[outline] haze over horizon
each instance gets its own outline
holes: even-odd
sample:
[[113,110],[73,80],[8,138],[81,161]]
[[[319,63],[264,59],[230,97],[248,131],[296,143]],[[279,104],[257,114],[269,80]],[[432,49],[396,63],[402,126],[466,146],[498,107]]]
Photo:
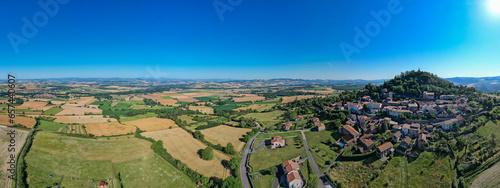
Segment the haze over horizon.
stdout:
[[[293,2],[278,0],[269,2],[263,0],[249,1],[241,0],[236,4],[221,0],[203,2],[185,1],[156,1],[145,3],[138,1],[96,1],[46,0],[41,2],[57,2],[56,7],[39,5],[37,1],[7,1],[0,9],[3,38],[0,44],[0,58],[3,74],[14,73],[22,79],[80,77],[85,78],[106,78],[115,77],[128,78],[155,77],[186,79],[266,79],[279,78],[343,80],[354,79],[374,80],[392,78],[401,72],[419,69],[433,73],[443,78],[460,77],[485,77],[500,76],[500,55],[497,48],[500,44],[500,3],[490,3],[497,0],[420,1],[390,0],[373,2],[359,0],[335,2]],[[346,53],[346,49],[351,50],[352,54]]]

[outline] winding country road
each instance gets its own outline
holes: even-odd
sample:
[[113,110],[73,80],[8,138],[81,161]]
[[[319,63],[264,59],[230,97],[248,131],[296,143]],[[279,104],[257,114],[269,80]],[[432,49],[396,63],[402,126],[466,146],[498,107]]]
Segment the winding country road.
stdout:
[[247,168],[250,152],[251,154],[251,147],[257,136],[261,134],[263,132],[259,132],[253,136],[249,141],[244,149],[245,149],[243,154],[242,159],[240,163],[240,170],[239,168],[240,173],[240,177],[243,187],[244,188],[251,188],[250,183],[250,178],[247,172]]

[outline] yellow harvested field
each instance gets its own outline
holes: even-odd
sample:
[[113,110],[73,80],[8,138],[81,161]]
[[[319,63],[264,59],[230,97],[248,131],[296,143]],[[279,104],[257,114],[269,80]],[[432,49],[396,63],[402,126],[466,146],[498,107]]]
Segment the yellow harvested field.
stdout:
[[207,146],[201,142],[193,138],[191,134],[180,128],[176,128],[172,129],[163,130],[141,133],[143,136],[151,138],[155,140],[162,140],[164,146],[171,155],[175,158],[180,160],[190,168],[204,175],[209,177],[213,176],[218,177],[224,179],[230,176],[230,170],[222,165],[222,160],[230,161],[230,157],[219,151],[214,149],[214,159],[207,161],[202,159],[198,153],[198,151],[206,148]]
[[[36,123],[36,120],[33,118],[28,117],[16,116],[15,119],[15,123],[13,124],[20,124],[28,128],[32,128]],[[10,123],[10,119],[8,115],[0,115],[0,125],[4,125],[11,126],[14,125]]]
[[[299,100],[303,99],[307,99],[315,97],[317,95],[298,95],[300,96],[284,97],[283,98],[283,103],[287,103],[292,102],[296,99]],[[325,96],[321,96],[319,97],[323,97]]]
[[146,131],[152,131],[166,129],[179,127],[178,126],[173,120],[162,118],[152,117],[150,118],[146,118],[130,121],[124,122],[125,125],[136,126],[140,129]]
[[66,101],[51,101],[52,104],[56,105],[60,105],[66,103]]
[[244,142],[240,141],[240,138],[242,138],[252,129],[244,128],[238,128],[225,125],[221,125],[219,126],[207,129],[200,130],[200,132],[204,135],[206,140],[216,145],[216,144],[220,144],[225,147],[227,143],[231,142],[237,152],[241,151],[245,144]]
[[126,134],[135,132],[136,131],[136,127],[129,125],[123,125],[117,122],[108,122],[106,123],[95,123],[85,124],[85,129],[88,134],[92,134],[96,136],[109,136]]
[[71,106],[84,106],[92,103],[97,100],[93,97],[81,97],[80,99],[76,99],[67,101],[66,104],[66,105]]
[[79,123],[83,124],[88,123],[104,123],[109,121],[112,122],[116,122],[117,120],[113,118],[105,118],[101,115],[88,115],[84,116],[50,116],[48,117],[57,118],[53,121],[55,122],[62,123]]
[[164,99],[160,97],[165,95],[153,94],[149,94],[151,95],[144,95],[143,97],[147,99],[151,99],[161,103],[163,105],[179,106],[179,104],[175,104],[178,102],[176,100],[172,99]]
[[134,97],[129,99],[132,101],[142,101],[145,99],[143,98],[138,97]]
[[[1,126],[0,127],[0,161],[4,161],[0,165],[0,169],[2,172],[2,177],[0,177],[0,187],[12,187],[12,179],[8,178],[9,173],[7,169],[10,169],[10,164],[6,162],[11,160],[10,156],[13,155],[18,156],[25,141],[28,134],[28,131]],[[13,138],[15,142],[15,146],[9,146],[11,143],[11,139],[9,134],[12,130],[15,131],[15,138]],[[15,147],[15,150],[10,149]]]
[[186,93],[182,94],[190,97],[205,97],[214,95],[214,93],[209,93],[199,92],[196,92],[192,93]]
[[189,109],[194,111],[198,110],[203,113],[212,114],[214,113],[214,109],[210,107],[204,106],[189,106]]
[[31,101],[27,101],[25,102],[20,106],[26,107],[30,109],[41,109],[41,108],[46,106],[47,104],[47,102],[41,102]]
[[193,98],[193,97],[182,94],[166,94],[163,96],[167,96],[178,99],[178,101],[187,102],[195,102],[199,101]]
[[102,114],[102,110],[100,109],[95,109],[90,107],[86,107],[72,106],[70,104],[66,104],[61,106],[64,110],[56,114],[58,116],[71,115],[75,115],[82,116],[86,114],[84,113],[101,114]]
[[236,102],[254,101],[263,100],[265,99],[265,97],[259,96],[255,94],[242,94],[244,95],[239,95],[244,97],[233,97],[233,100]]

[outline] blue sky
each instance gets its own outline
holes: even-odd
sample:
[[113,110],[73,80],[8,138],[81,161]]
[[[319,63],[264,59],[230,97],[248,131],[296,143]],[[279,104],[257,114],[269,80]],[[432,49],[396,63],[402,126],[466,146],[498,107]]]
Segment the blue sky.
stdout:
[[[311,2],[278,0],[204,1],[184,0],[162,1],[108,1],[44,0],[40,2],[57,3],[58,10],[50,12],[55,7],[50,5],[48,13],[36,0],[5,1],[0,10],[0,35],[1,74],[14,73],[20,78],[97,77],[124,77],[129,78],[155,76],[170,78],[231,78],[236,79],[279,78],[330,79],[387,79],[403,71],[420,68],[437,74],[442,77],[469,76],[500,76],[500,54],[498,50],[500,43],[500,13],[492,8],[489,2],[499,0],[448,0],[442,1],[420,0],[385,0],[379,1],[357,0],[317,1]],[[356,47],[356,26],[367,35],[370,42]],[[389,13],[391,19],[382,25],[370,12]],[[342,43],[357,48],[347,59],[342,49]],[[37,29],[36,33],[28,29],[22,17]],[[224,7],[231,9],[221,13],[214,5],[215,1],[221,11]]]

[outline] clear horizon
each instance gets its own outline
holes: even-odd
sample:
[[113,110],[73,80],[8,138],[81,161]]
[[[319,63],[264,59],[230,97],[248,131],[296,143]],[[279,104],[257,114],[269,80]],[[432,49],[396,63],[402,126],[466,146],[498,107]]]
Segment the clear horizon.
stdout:
[[392,0],[373,2],[360,0],[337,2],[290,2],[282,0],[270,2],[264,1],[233,1],[233,5],[220,0],[199,3],[180,1],[167,2],[155,1],[146,4],[138,1],[90,1],[48,0],[40,5],[37,1],[8,1],[0,9],[2,13],[0,33],[4,34],[0,48],[1,74],[14,73],[21,79],[59,78],[75,77],[88,78],[106,78],[115,77],[128,78],[159,77],[181,79],[270,79],[277,78],[341,80],[358,79],[368,80],[389,79],[404,71],[421,69],[444,78],[461,77],[491,77],[500,76],[500,55],[496,48],[500,43],[500,12],[492,2],[497,0],[485,0],[477,1],[459,0],[451,2]]

